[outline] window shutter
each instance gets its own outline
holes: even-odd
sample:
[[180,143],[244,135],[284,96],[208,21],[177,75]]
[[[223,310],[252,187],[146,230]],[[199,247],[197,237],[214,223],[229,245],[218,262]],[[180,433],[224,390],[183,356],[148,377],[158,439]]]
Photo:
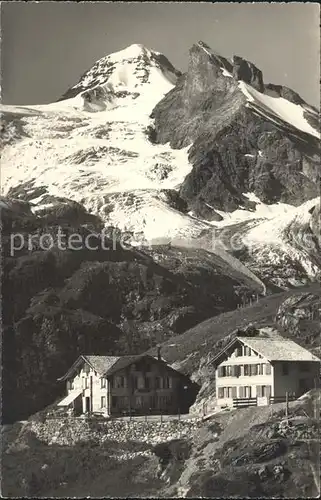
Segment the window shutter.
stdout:
[[238,388],[234,387],[232,389],[232,398],[237,398],[237,389]]
[[240,398],[244,398],[244,387],[240,387],[239,390],[239,396]]
[[262,386],[256,386],[256,393],[257,397],[262,397]]
[[267,375],[271,374],[271,366],[268,362],[265,366],[265,372]]

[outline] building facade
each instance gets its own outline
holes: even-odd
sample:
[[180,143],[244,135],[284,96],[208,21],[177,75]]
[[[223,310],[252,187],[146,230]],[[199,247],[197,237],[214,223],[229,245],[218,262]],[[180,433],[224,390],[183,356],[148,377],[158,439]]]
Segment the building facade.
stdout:
[[279,336],[275,338],[253,337],[237,337],[214,358],[215,370],[217,407],[234,406],[236,400],[256,398],[256,405],[265,405],[274,400],[285,399],[287,395],[296,398],[318,385],[320,370],[320,360],[308,351],[292,341]]
[[192,384],[189,378],[167,365],[160,357],[156,358],[146,355],[141,356],[125,356],[121,357],[105,356],[81,356],[60,380],[66,383],[66,397],[57,404],[61,407],[72,408],[76,414],[87,413],[100,413],[108,416],[115,416],[127,414],[139,415],[169,413],[167,414],[187,413],[191,403],[190,392]]

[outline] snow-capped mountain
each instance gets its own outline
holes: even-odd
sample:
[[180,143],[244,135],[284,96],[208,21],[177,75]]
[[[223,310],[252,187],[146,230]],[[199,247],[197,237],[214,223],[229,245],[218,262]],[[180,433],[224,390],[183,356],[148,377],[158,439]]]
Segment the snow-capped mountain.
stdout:
[[[215,53],[203,42],[191,47],[189,66],[186,74],[180,74],[163,55],[136,44],[96,62],[59,101],[48,104],[25,106],[1,106],[1,139],[2,195],[0,200],[3,259],[4,333],[5,356],[3,397],[8,419],[22,419],[53,401],[58,392],[57,379],[74,361],[75,353],[92,352],[123,354],[139,353],[165,341],[164,353],[168,362],[193,363],[195,371],[202,356],[213,350],[213,344],[247,322],[263,317],[269,322],[277,311],[272,308],[273,296],[262,299],[262,295],[302,285],[319,277],[321,270],[319,228],[318,179],[320,166],[318,154],[318,113],[293,91],[282,86],[264,83],[262,72],[253,64],[239,57],[229,60]],[[64,234],[92,238],[96,244],[103,242],[100,232],[104,225],[135,232],[132,246],[125,250],[118,241],[114,249],[84,246],[79,250],[57,248],[57,228],[62,228]],[[23,237],[22,247],[11,254],[12,233]],[[53,248],[45,249],[38,243],[43,236],[54,241]],[[137,249],[142,234],[152,245]],[[217,327],[208,319],[217,316]],[[30,235],[35,242],[28,248]]]
[[105,86],[111,91],[120,92],[124,89],[124,95],[128,92],[132,91],[135,99],[143,84],[151,84],[155,93],[159,87],[161,93],[169,85],[176,85],[177,77],[181,76],[180,71],[176,70],[165,56],[158,52],[148,49],[140,44],[133,44],[125,49],[107,56],[99,60],[87,71],[82,75],[78,83],[71,88],[62,96],[60,100],[69,99],[87,90],[90,90],[98,86]]
[[[91,213],[99,215],[105,224],[144,234],[149,242],[177,241],[181,244],[195,245],[199,237],[227,224],[241,213],[243,220],[254,220],[256,227],[263,225],[261,234],[274,238],[271,232],[265,232],[264,224],[277,225],[280,215],[318,196],[317,180],[319,173],[318,142],[318,112],[290,89],[272,84],[264,84],[262,72],[251,63],[235,56],[232,62],[213,52],[203,41],[191,47],[188,71],[183,75],[161,54],[136,44],[99,60],[54,104],[27,106],[2,106],[2,194],[31,201],[35,213],[50,209],[58,199],[67,198],[83,204]],[[221,255],[230,265],[242,267],[241,261],[228,256],[223,246],[217,244],[206,248]],[[312,266],[308,275],[314,278],[317,270]]]
[[[23,182],[29,193],[28,199],[38,204],[38,209],[48,203],[42,203],[46,195],[64,196],[83,203],[87,208],[99,214],[107,224],[139,231],[143,230],[148,239],[161,236],[173,236],[178,233],[197,235],[197,228],[204,228],[205,224],[194,220],[172,207],[178,206],[176,188],[180,186],[191,167],[187,159],[187,149],[173,150],[166,145],[151,145],[148,134],[152,122],[149,116],[156,103],[173,87],[179,74],[163,56],[140,45],[133,45],[122,51],[102,59],[95,64],[66,95],[70,98],[48,105],[25,107],[3,107],[5,131],[3,140],[7,143],[3,151],[3,187],[4,191]],[[44,194],[33,197],[32,192],[38,193],[40,188]]]

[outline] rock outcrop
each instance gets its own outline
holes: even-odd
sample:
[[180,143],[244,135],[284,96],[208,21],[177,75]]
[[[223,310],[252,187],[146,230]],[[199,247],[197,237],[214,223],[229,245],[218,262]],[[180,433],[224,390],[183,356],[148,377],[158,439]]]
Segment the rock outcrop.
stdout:
[[[265,115],[247,100],[239,85],[239,81],[245,82],[258,91],[287,99],[292,103],[306,105],[302,112],[308,112],[306,103],[293,91],[284,87],[269,85],[264,86],[262,72],[251,63],[237,56],[233,57],[233,64],[214,53],[205,43],[198,43],[191,48],[187,73],[180,77],[176,85],[156,106],[151,115],[154,120],[156,142],[165,143],[169,141],[172,147],[179,148],[192,144],[189,153],[189,160],[194,167],[181,186],[180,193],[191,209],[204,214],[206,204],[215,209],[231,211],[244,206],[243,193],[252,192],[262,201],[266,203],[282,202],[297,205],[318,195],[319,162],[317,142],[314,137],[308,138],[306,134],[295,129],[288,123],[272,117],[269,113]],[[315,112],[309,115],[311,119],[318,116]]]

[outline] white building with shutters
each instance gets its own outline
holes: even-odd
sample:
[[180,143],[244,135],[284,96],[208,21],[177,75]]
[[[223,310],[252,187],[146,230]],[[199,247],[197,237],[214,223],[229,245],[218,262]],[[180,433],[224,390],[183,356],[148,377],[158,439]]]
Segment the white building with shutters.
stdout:
[[143,415],[149,414],[180,413],[188,413],[189,407],[193,403],[191,389],[193,385],[188,376],[173,369],[161,358],[160,348],[156,357],[145,354],[140,355],[126,356],[81,355],[63,376],[57,380],[66,384],[66,393],[64,398],[56,404],[59,407],[72,410],[75,415],[96,413],[108,416],[119,416],[124,414]]
[[216,390],[217,406],[222,407],[235,405],[237,401],[247,399],[258,405],[267,405],[274,401],[286,400],[286,392],[292,398],[296,398],[314,387],[319,386],[320,366],[320,359],[307,350],[290,340],[277,335],[271,336],[263,336],[249,337],[236,337],[223,349],[214,358],[216,381]]

